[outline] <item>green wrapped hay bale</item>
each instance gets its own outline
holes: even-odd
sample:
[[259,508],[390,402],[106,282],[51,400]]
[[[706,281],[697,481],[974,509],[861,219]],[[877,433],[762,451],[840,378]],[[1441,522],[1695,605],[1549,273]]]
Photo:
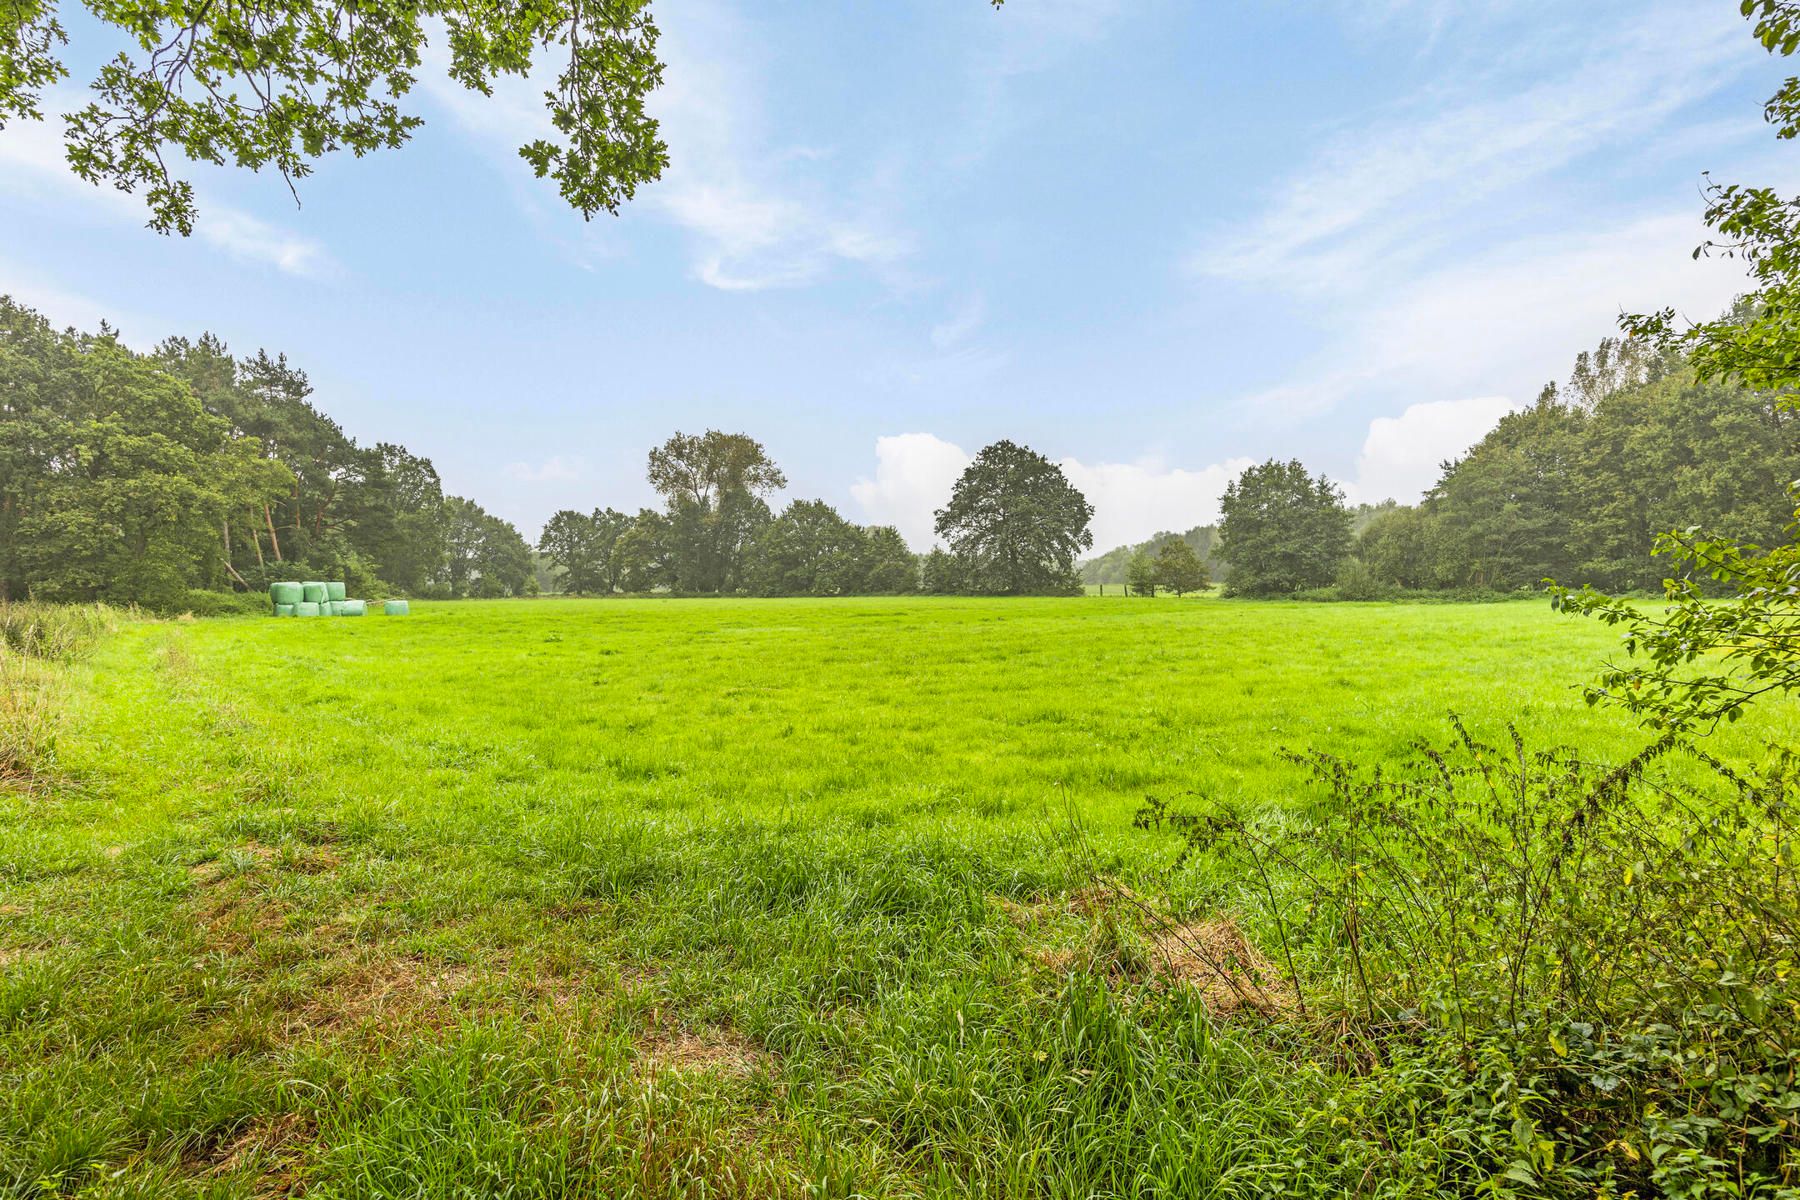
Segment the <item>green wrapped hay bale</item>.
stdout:
[[312,601],[302,601],[294,606],[294,615],[300,617],[316,617],[322,615],[320,602]]
[[327,593],[327,599],[336,602],[344,601],[347,597],[346,583],[339,581],[326,583]]
[[296,615],[297,603],[277,603],[274,608],[274,615],[278,617],[292,617]]
[[285,581],[271,583],[269,591],[272,603],[277,606],[297,604],[305,598],[302,584],[298,582]]
[[332,616],[339,616],[343,615],[343,606],[346,601],[338,600],[332,600],[327,602],[322,606],[326,614]]
[[410,612],[408,602],[404,600],[389,600],[384,602],[383,607],[384,615],[392,616],[399,615],[406,615]]
[[339,615],[348,616],[364,616],[366,612],[366,602],[360,599],[348,599],[339,602],[340,610]]
[[327,591],[327,584],[321,581],[308,581],[302,584],[303,594],[301,598],[304,602],[317,604],[327,602],[329,598]]

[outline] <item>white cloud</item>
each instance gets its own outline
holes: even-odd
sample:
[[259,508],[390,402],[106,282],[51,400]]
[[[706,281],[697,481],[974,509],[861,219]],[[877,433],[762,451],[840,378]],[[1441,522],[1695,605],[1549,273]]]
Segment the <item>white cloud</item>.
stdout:
[[1506,415],[1522,406],[1502,395],[1419,403],[1408,406],[1398,417],[1378,417],[1371,421],[1356,468],[1356,478],[1344,485],[1350,502],[1378,502],[1391,497],[1405,503],[1415,503],[1439,478],[1443,462],[1460,457]]
[[[66,162],[63,143],[52,117],[45,121],[15,121],[0,133],[0,189],[54,205],[73,201],[113,219],[141,226],[150,216],[141,197],[106,186],[94,186],[76,176]],[[201,195],[193,236],[238,261],[269,265],[289,275],[318,278],[336,267],[319,241],[281,229],[248,214]],[[46,95],[43,108],[52,114],[77,105],[77,98],[64,90]]]
[[1094,553],[1102,553],[1117,546],[1144,541],[1159,531],[1181,531],[1219,519],[1218,499],[1230,481],[1254,462],[1248,458],[1236,458],[1194,469],[1172,468],[1154,459],[1136,463],[1102,463],[1087,465],[1074,458],[1065,458],[1059,463],[1073,485],[1082,491],[1094,508],[1092,525]]
[[268,263],[289,274],[306,277],[319,277],[331,269],[330,258],[316,240],[282,230],[247,214],[220,205],[209,205],[200,213],[196,223],[196,233],[201,239],[218,247],[240,261]]
[[537,465],[521,462],[510,463],[505,468],[506,477],[517,481],[529,483],[564,482],[580,478],[582,474],[582,463],[580,459],[561,455],[554,455]]
[[[832,147],[772,144],[764,126],[766,55],[754,30],[726,5],[709,0],[690,0],[657,12],[665,82],[646,101],[669,151],[670,163],[661,179],[642,188],[628,215],[653,214],[687,232],[691,273],[701,282],[725,291],[754,291],[811,285],[846,263],[861,266],[890,282],[894,266],[913,252],[912,238],[886,215],[886,189],[879,179],[847,193],[840,179],[821,174],[838,163]],[[447,55],[436,43],[427,49],[420,82],[509,177],[523,178],[517,147],[540,137],[556,138],[541,100],[554,71],[540,68],[530,78],[497,80],[491,97],[470,92],[446,77]]]
[[830,148],[770,146],[763,125],[763,81],[753,65],[763,58],[754,31],[723,5],[694,1],[658,14],[662,24],[661,52],[666,63],[665,84],[649,100],[671,154],[665,178],[645,189],[645,200],[687,230],[693,239],[694,274],[706,284],[728,290],[755,290],[803,285],[822,278],[841,262],[878,267],[896,262],[910,253],[910,238],[869,207],[841,201],[811,172],[813,164],[831,162]]
[[[1220,519],[1219,499],[1228,485],[1257,460],[1239,455],[1195,468],[1171,466],[1153,456],[1134,462],[1085,462],[1070,455],[1057,464],[1093,507],[1093,554],[1144,541],[1161,531],[1182,531]],[[1504,397],[1487,396],[1413,404],[1395,417],[1376,417],[1369,425],[1353,479],[1344,484],[1351,503],[1394,498],[1410,504],[1438,480],[1440,463],[1460,456],[1518,404]],[[856,482],[850,489],[866,521],[896,525],[915,550],[935,545],[934,512],[947,503],[955,483],[973,458],[963,447],[927,432],[877,438],[875,475]]]
[[1745,61],[1742,24],[1724,13],[1702,22],[1688,4],[1648,9],[1602,51],[1560,65],[1561,74],[1497,96],[1489,91],[1459,102],[1442,88],[1424,91],[1408,108],[1339,135],[1326,143],[1299,172],[1285,182],[1253,221],[1211,239],[1189,262],[1194,273],[1264,283],[1306,294],[1357,288],[1430,258],[1442,247],[1463,242],[1466,224],[1483,216],[1478,207],[1505,192],[1521,192],[1519,205],[1504,205],[1491,219],[1504,222],[1534,199],[1523,191],[1552,172],[1589,155],[1639,143],[1681,109],[1725,87]]
[[911,547],[922,550],[934,544],[935,511],[948,502],[953,486],[972,459],[961,447],[925,432],[878,437],[875,448],[877,463],[874,479],[863,478],[852,485],[851,491],[869,523],[896,525]]
[[1573,232],[1519,240],[1372,294],[1364,306],[1350,311],[1322,341],[1322,350],[1284,382],[1248,397],[1246,408],[1260,423],[1293,424],[1372,391],[1418,397],[1488,394],[1533,397],[1544,382],[1565,376],[1577,353],[1616,332],[1620,312],[1653,310],[1668,305],[1696,319],[1718,315],[1746,285],[1741,262],[1717,258],[1692,259],[1691,251],[1706,235],[1697,212],[1685,209]]
[[[1217,519],[1217,500],[1227,483],[1252,462],[1248,459],[1234,459],[1193,470],[1169,467],[1157,461],[1087,464],[1069,456],[1058,463],[1073,485],[1083,492],[1096,511],[1091,525],[1096,552],[1145,539],[1164,529],[1182,530]],[[877,438],[875,476],[857,481],[851,490],[867,521],[896,525],[913,548],[923,549],[935,544],[934,513],[949,501],[953,486],[973,458],[964,448],[926,432]]]

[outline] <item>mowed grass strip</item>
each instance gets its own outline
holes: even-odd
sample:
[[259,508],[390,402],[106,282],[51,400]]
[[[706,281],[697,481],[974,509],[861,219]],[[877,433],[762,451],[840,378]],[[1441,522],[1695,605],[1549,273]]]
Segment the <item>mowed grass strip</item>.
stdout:
[[[1208,1017],[1200,988],[1136,989],[1100,963],[1066,829],[1077,818],[1109,871],[1152,891],[1166,852],[1129,829],[1143,795],[1187,792],[1282,805],[1308,801],[1284,747],[1381,757],[1443,730],[1447,710],[1493,732],[1512,719],[1532,738],[1623,759],[1646,735],[1579,697],[1614,637],[1534,604],[1397,606],[1078,598],[1069,600],[555,601],[419,605],[408,619],[130,623],[69,672],[55,756],[34,786],[0,793],[0,1188],[12,1194],[409,1196],[1174,1195],[1255,1190],[1273,1155],[1289,1161],[1332,1135],[1309,1125],[1322,1083]],[[1793,709],[1781,704],[1715,739],[1723,753],[1793,733]],[[1319,1154],[1318,1191],[1346,1185]],[[1408,1164],[1427,1191],[1431,1164]]]

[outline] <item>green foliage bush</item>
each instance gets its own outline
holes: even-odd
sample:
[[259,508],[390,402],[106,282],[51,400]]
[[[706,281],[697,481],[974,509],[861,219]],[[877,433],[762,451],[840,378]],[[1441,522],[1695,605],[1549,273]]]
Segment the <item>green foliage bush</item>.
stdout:
[[1268,597],[1288,595],[1328,585],[1351,550],[1351,514],[1345,506],[1342,489],[1323,475],[1311,476],[1300,462],[1271,460],[1247,469],[1228,485],[1220,500],[1220,553],[1229,566],[1226,595]]
[[31,602],[0,603],[0,653],[51,661],[75,657],[112,626],[118,611],[103,605],[65,605]]
[[1800,1163],[1800,904],[1795,847],[1800,756],[1780,750],[1752,771],[1737,771],[1671,734],[1620,766],[1604,769],[1567,750],[1529,751],[1517,733],[1502,747],[1480,743],[1457,722],[1455,743],[1372,768],[1318,753],[1302,758],[1324,795],[1308,813],[1244,812],[1223,804],[1192,813],[1153,799],[1138,816],[1140,827],[1176,831],[1184,842],[1176,866],[1193,871],[1213,903],[1248,912],[1269,943],[1278,947],[1296,988],[1295,1043],[1310,1059],[1333,1058],[1347,1067],[1344,1093],[1323,1092],[1317,1119],[1348,1155],[1427,1162],[1450,1191],[1561,1196],[1798,1196]]
[[1365,562],[1358,558],[1347,558],[1339,567],[1334,583],[1334,588],[1339,599],[1350,601],[1373,601],[1385,598],[1389,590],[1381,582]]
[[187,592],[175,611],[187,613],[197,617],[268,615],[271,609],[271,602],[266,594],[254,592],[232,592],[195,589]]

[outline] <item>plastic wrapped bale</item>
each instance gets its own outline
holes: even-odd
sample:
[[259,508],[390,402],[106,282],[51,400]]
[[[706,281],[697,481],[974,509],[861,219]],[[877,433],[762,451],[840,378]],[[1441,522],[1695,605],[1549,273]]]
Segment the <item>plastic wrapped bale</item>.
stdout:
[[327,593],[327,599],[336,602],[344,601],[347,597],[346,583],[339,581],[326,583]]
[[322,615],[320,603],[313,601],[302,601],[294,606],[294,615],[300,617],[316,617]]
[[297,603],[277,603],[274,608],[274,615],[278,617],[292,617],[296,615]]
[[346,601],[338,600],[332,600],[326,602],[322,607],[326,615],[335,616],[339,616],[343,615],[343,606]]
[[309,581],[302,584],[303,593],[302,602],[318,604],[328,602],[327,583],[320,581]]
[[366,601],[359,599],[347,599],[339,602],[339,615],[360,617],[366,615]]
[[302,583],[297,582],[283,581],[271,583],[269,591],[272,603],[278,607],[285,605],[293,605],[305,599]]
[[406,600],[388,600],[383,603],[383,613],[388,616],[403,615],[409,615],[409,606]]

